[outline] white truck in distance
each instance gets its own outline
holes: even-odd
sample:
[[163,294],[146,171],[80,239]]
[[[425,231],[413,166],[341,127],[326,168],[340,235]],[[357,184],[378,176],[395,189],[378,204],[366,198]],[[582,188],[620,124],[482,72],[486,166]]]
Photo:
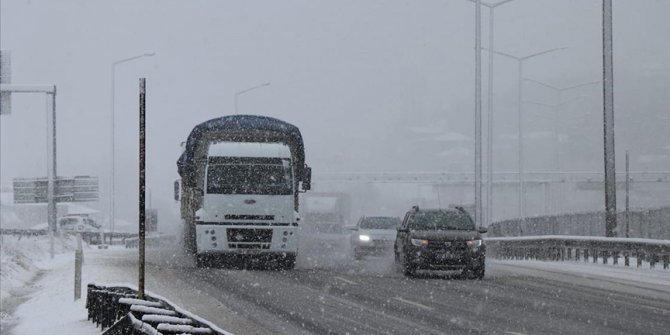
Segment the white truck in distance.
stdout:
[[244,267],[256,264],[268,265],[270,259],[282,268],[289,269],[294,268],[298,247],[298,193],[309,189],[311,170],[304,163],[304,149],[298,128],[279,120],[262,116],[236,115],[210,120],[195,127],[190,135],[178,164],[181,181],[181,214],[184,221],[184,245],[186,250],[195,254],[196,265],[200,267],[214,263]]

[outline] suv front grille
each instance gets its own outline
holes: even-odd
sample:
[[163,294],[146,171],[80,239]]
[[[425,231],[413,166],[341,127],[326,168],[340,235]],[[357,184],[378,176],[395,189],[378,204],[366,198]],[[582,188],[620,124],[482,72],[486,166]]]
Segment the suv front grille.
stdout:
[[465,241],[441,241],[429,240],[428,244],[428,248],[431,249],[452,250],[456,251],[457,250],[462,250],[467,248]]

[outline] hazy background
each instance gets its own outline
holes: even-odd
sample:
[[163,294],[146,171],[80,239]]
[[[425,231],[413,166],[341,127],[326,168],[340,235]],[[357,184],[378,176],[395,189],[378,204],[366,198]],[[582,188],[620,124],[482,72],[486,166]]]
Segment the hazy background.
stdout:
[[[108,210],[110,155],[111,62],[151,51],[157,55],[116,66],[116,147],[117,217],[133,221],[137,212],[137,179],[138,77],[147,77],[147,182],[154,208],[158,206],[163,223],[178,220],[172,189],[180,146],[194,125],[218,116],[234,114],[234,93],[268,81],[271,85],[239,96],[239,113],[274,116],[299,126],[306,141],[307,161],[317,173],[351,171],[422,171],[473,172],[474,96],[474,5],[464,0],[412,1],[101,1],[1,0],[0,5],[0,48],[12,51],[12,82],[18,84],[57,84],[58,170],[59,176],[90,175],[100,176],[101,200],[95,207]],[[614,1],[615,116],[617,163],[622,170],[625,149],[630,151],[633,171],[670,171],[670,0]],[[524,76],[562,87],[601,79],[601,0],[517,0],[496,9],[495,49],[522,56],[558,46],[570,48],[532,59],[524,64]],[[531,104],[525,105],[526,171],[602,171],[602,88],[600,84],[564,92],[563,101],[569,101],[555,113],[552,109]],[[0,116],[0,182],[7,187],[14,177],[46,176],[46,142],[45,97],[38,95],[15,95],[12,114]],[[517,62],[496,56],[495,63],[494,171],[517,170]],[[524,100],[556,104],[554,92],[526,82]],[[488,10],[483,8],[483,42],[486,47]],[[559,148],[552,136],[559,131]],[[395,213],[407,208],[388,206]]]

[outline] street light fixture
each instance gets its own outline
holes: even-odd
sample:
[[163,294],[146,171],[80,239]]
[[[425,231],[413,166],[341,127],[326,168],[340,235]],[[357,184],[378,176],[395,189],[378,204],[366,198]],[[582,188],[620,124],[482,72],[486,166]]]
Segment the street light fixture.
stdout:
[[557,161],[555,167],[560,169],[560,164],[558,142],[558,130],[559,112],[561,107],[566,104],[579,99],[583,97],[583,96],[578,97],[567,101],[563,101],[563,92],[578,88],[598,84],[602,81],[591,81],[563,87],[559,87],[540,81],[529,78],[523,78],[523,80],[534,83],[554,91],[556,94],[556,102],[553,104],[544,104],[536,102],[524,101],[526,102],[535,104],[542,105],[552,108],[554,112],[554,131],[556,139],[556,157]]
[[518,157],[519,179],[519,218],[522,223],[525,219],[525,204],[523,166],[523,130],[522,126],[523,114],[522,92],[523,84],[523,62],[532,58],[552,52],[567,49],[567,47],[558,47],[549,49],[524,56],[521,57],[498,51],[491,49],[486,49],[491,52],[517,61],[518,65],[518,92],[517,103],[518,109],[517,113],[518,119]]
[[247,92],[260,88],[265,87],[270,85],[270,82],[266,82],[256,86],[254,86],[238,92],[234,95],[235,110],[235,114],[238,114],[238,96]]
[[[145,57],[151,57],[155,55],[155,52],[148,52],[134,56],[112,62],[111,67],[111,127],[110,131],[111,145],[111,162],[110,185],[110,228],[111,233],[114,233],[115,211],[115,74],[116,66],[121,64]],[[110,241],[111,243],[111,236]]]

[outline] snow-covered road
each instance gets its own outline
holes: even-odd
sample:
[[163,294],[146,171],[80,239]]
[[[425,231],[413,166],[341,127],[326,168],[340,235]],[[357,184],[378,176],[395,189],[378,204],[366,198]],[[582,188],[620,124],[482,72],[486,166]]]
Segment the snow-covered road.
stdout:
[[[650,270],[587,264],[515,261],[489,261],[484,281],[462,280],[450,277],[426,275],[408,279],[397,273],[390,258],[371,258],[358,262],[345,257],[332,259],[301,258],[295,271],[290,272],[219,269],[196,269],[188,258],[175,249],[152,249],[148,251],[147,289],[233,333],[250,334],[394,333],[455,334],[463,333],[536,334],[566,333],[583,334],[660,334],[670,329],[670,272],[662,269]],[[44,273],[34,284],[26,302],[19,306],[6,321],[14,321],[15,327],[10,330],[3,328],[3,334],[90,334],[96,330],[86,319],[84,299],[73,303],[71,285],[73,274],[73,253],[69,252],[41,264]],[[137,250],[115,248],[107,250],[85,249],[84,282],[137,284]]]

